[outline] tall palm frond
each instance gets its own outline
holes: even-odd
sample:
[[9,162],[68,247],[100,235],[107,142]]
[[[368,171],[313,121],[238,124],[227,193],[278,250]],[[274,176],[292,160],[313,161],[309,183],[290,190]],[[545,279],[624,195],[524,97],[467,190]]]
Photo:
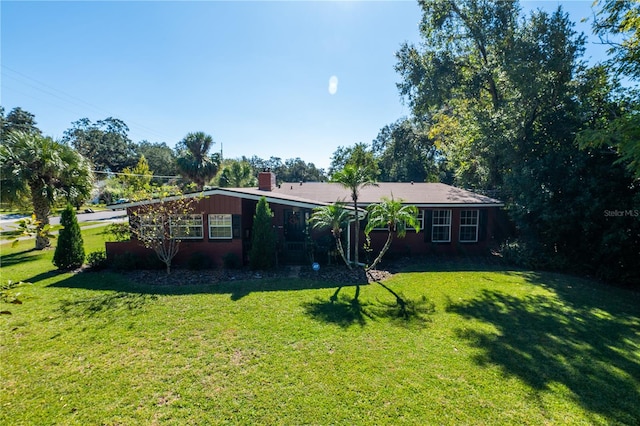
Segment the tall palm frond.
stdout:
[[338,201],[333,204],[325,206],[314,208],[309,221],[313,229],[324,229],[329,228],[336,242],[337,248],[343,260],[349,269],[352,268],[345,255],[341,240],[341,235],[342,231],[348,224],[350,217],[349,211],[344,208],[345,204],[346,203]]
[[356,223],[354,239],[355,247],[354,259],[357,265],[359,262],[359,243],[360,221],[358,213],[358,202],[360,190],[361,189],[368,186],[377,186],[372,176],[372,172],[369,168],[348,164],[341,170],[333,174],[331,181],[341,184],[345,188],[349,190],[354,206],[355,221]]
[[370,205],[368,209],[368,222],[364,232],[368,239],[370,233],[376,228],[386,228],[388,231],[387,239],[379,254],[371,265],[366,269],[374,269],[388,250],[393,240],[393,233],[395,232],[399,238],[403,238],[406,234],[407,227],[413,227],[418,233],[421,227],[418,220],[418,210],[416,206],[410,205],[403,205],[401,200],[396,200],[383,197],[380,203],[376,204]]

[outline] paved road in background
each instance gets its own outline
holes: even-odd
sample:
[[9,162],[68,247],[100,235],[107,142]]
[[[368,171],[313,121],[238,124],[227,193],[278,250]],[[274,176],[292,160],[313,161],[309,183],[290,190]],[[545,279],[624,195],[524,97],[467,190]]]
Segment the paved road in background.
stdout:
[[[126,221],[126,210],[108,210],[106,211],[100,211],[92,213],[84,213],[83,211],[77,212],[77,218],[79,223],[86,222],[101,222],[108,223]],[[28,216],[20,215],[0,215],[0,228],[5,231],[17,227],[17,222]],[[60,223],[60,219],[59,215],[54,217],[50,217],[50,225],[57,225]]]

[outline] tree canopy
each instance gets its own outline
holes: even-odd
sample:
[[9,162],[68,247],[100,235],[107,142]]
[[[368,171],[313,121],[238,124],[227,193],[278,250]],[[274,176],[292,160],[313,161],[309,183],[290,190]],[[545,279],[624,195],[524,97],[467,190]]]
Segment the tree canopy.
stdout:
[[[561,7],[551,14],[539,9],[521,17],[517,2],[488,2],[480,0],[425,0],[420,3],[424,13],[420,26],[422,41],[419,46],[404,44],[398,52],[397,70],[403,78],[397,87],[413,111],[414,119],[427,125],[427,134],[443,157],[457,185],[496,192],[505,202],[518,231],[518,236],[541,265],[552,268],[586,270],[599,275],[624,279],[635,268],[630,256],[640,257],[640,223],[631,219],[613,221],[604,214],[614,206],[621,211],[637,211],[638,187],[632,175],[638,162],[638,144],[632,129],[637,128],[637,110],[627,93],[621,97],[611,76],[612,66],[588,68],[582,61],[585,38],[574,31],[572,23]],[[625,10],[631,10],[629,2],[620,2]]]
[[89,164],[85,159],[70,147],[35,133],[27,133],[20,131],[12,131],[0,147],[0,165],[1,169],[0,194],[3,202],[10,201],[21,198],[29,198],[37,221],[36,249],[42,249],[51,245],[47,234],[40,232],[48,225],[51,208],[57,198],[64,196],[70,198],[88,196],[92,188],[93,178]]
[[99,120],[94,123],[87,118],[83,118],[73,123],[71,128],[64,132],[63,142],[68,143],[82,155],[92,161],[96,171],[103,172],[109,171],[114,172],[120,172],[126,167],[133,166],[137,161],[134,149],[134,145],[128,136],[129,128],[123,121],[112,117],[109,117],[103,120]]
[[188,133],[184,139],[180,141],[176,149],[178,153],[177,164],[179,173],[194,183],[197,190],[202,190],[204,187],[218,172],[220,164],[220,157],[219,153],[214,153],[210,155],[209,152],[214,143],[213,138],[203,132]]

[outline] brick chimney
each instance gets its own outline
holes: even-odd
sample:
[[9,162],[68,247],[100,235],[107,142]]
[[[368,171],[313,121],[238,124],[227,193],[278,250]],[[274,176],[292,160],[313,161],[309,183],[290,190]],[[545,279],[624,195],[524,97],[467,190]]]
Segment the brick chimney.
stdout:
[[276,175],[270,171],[266,171],[264,172],[260,172],[258,176],[258,189],[265,191],[271,191],[276,185]]

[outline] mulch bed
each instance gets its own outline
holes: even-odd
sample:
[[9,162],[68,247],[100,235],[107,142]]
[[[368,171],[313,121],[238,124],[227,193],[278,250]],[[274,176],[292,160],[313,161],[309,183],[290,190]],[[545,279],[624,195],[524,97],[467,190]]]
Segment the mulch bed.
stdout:
[[225,282],[255,280],[279,278],[298,278],[329,282],[339,284],[363,284],[387,279],[393,275],[390,271],[382,270],[374,270],[366,272],[361,268],[348,269],[344,266],[322,266],[319,271],[313,271],[311,267],[305,266],[289,266],[270,271],[254,271],[246,269],[234,270],[201,270],[175,269],[168,276],[164,270],[146,270],[122,271],[121,273],[131,280],[141,284],[168,285],[177,285],[213,284]]

